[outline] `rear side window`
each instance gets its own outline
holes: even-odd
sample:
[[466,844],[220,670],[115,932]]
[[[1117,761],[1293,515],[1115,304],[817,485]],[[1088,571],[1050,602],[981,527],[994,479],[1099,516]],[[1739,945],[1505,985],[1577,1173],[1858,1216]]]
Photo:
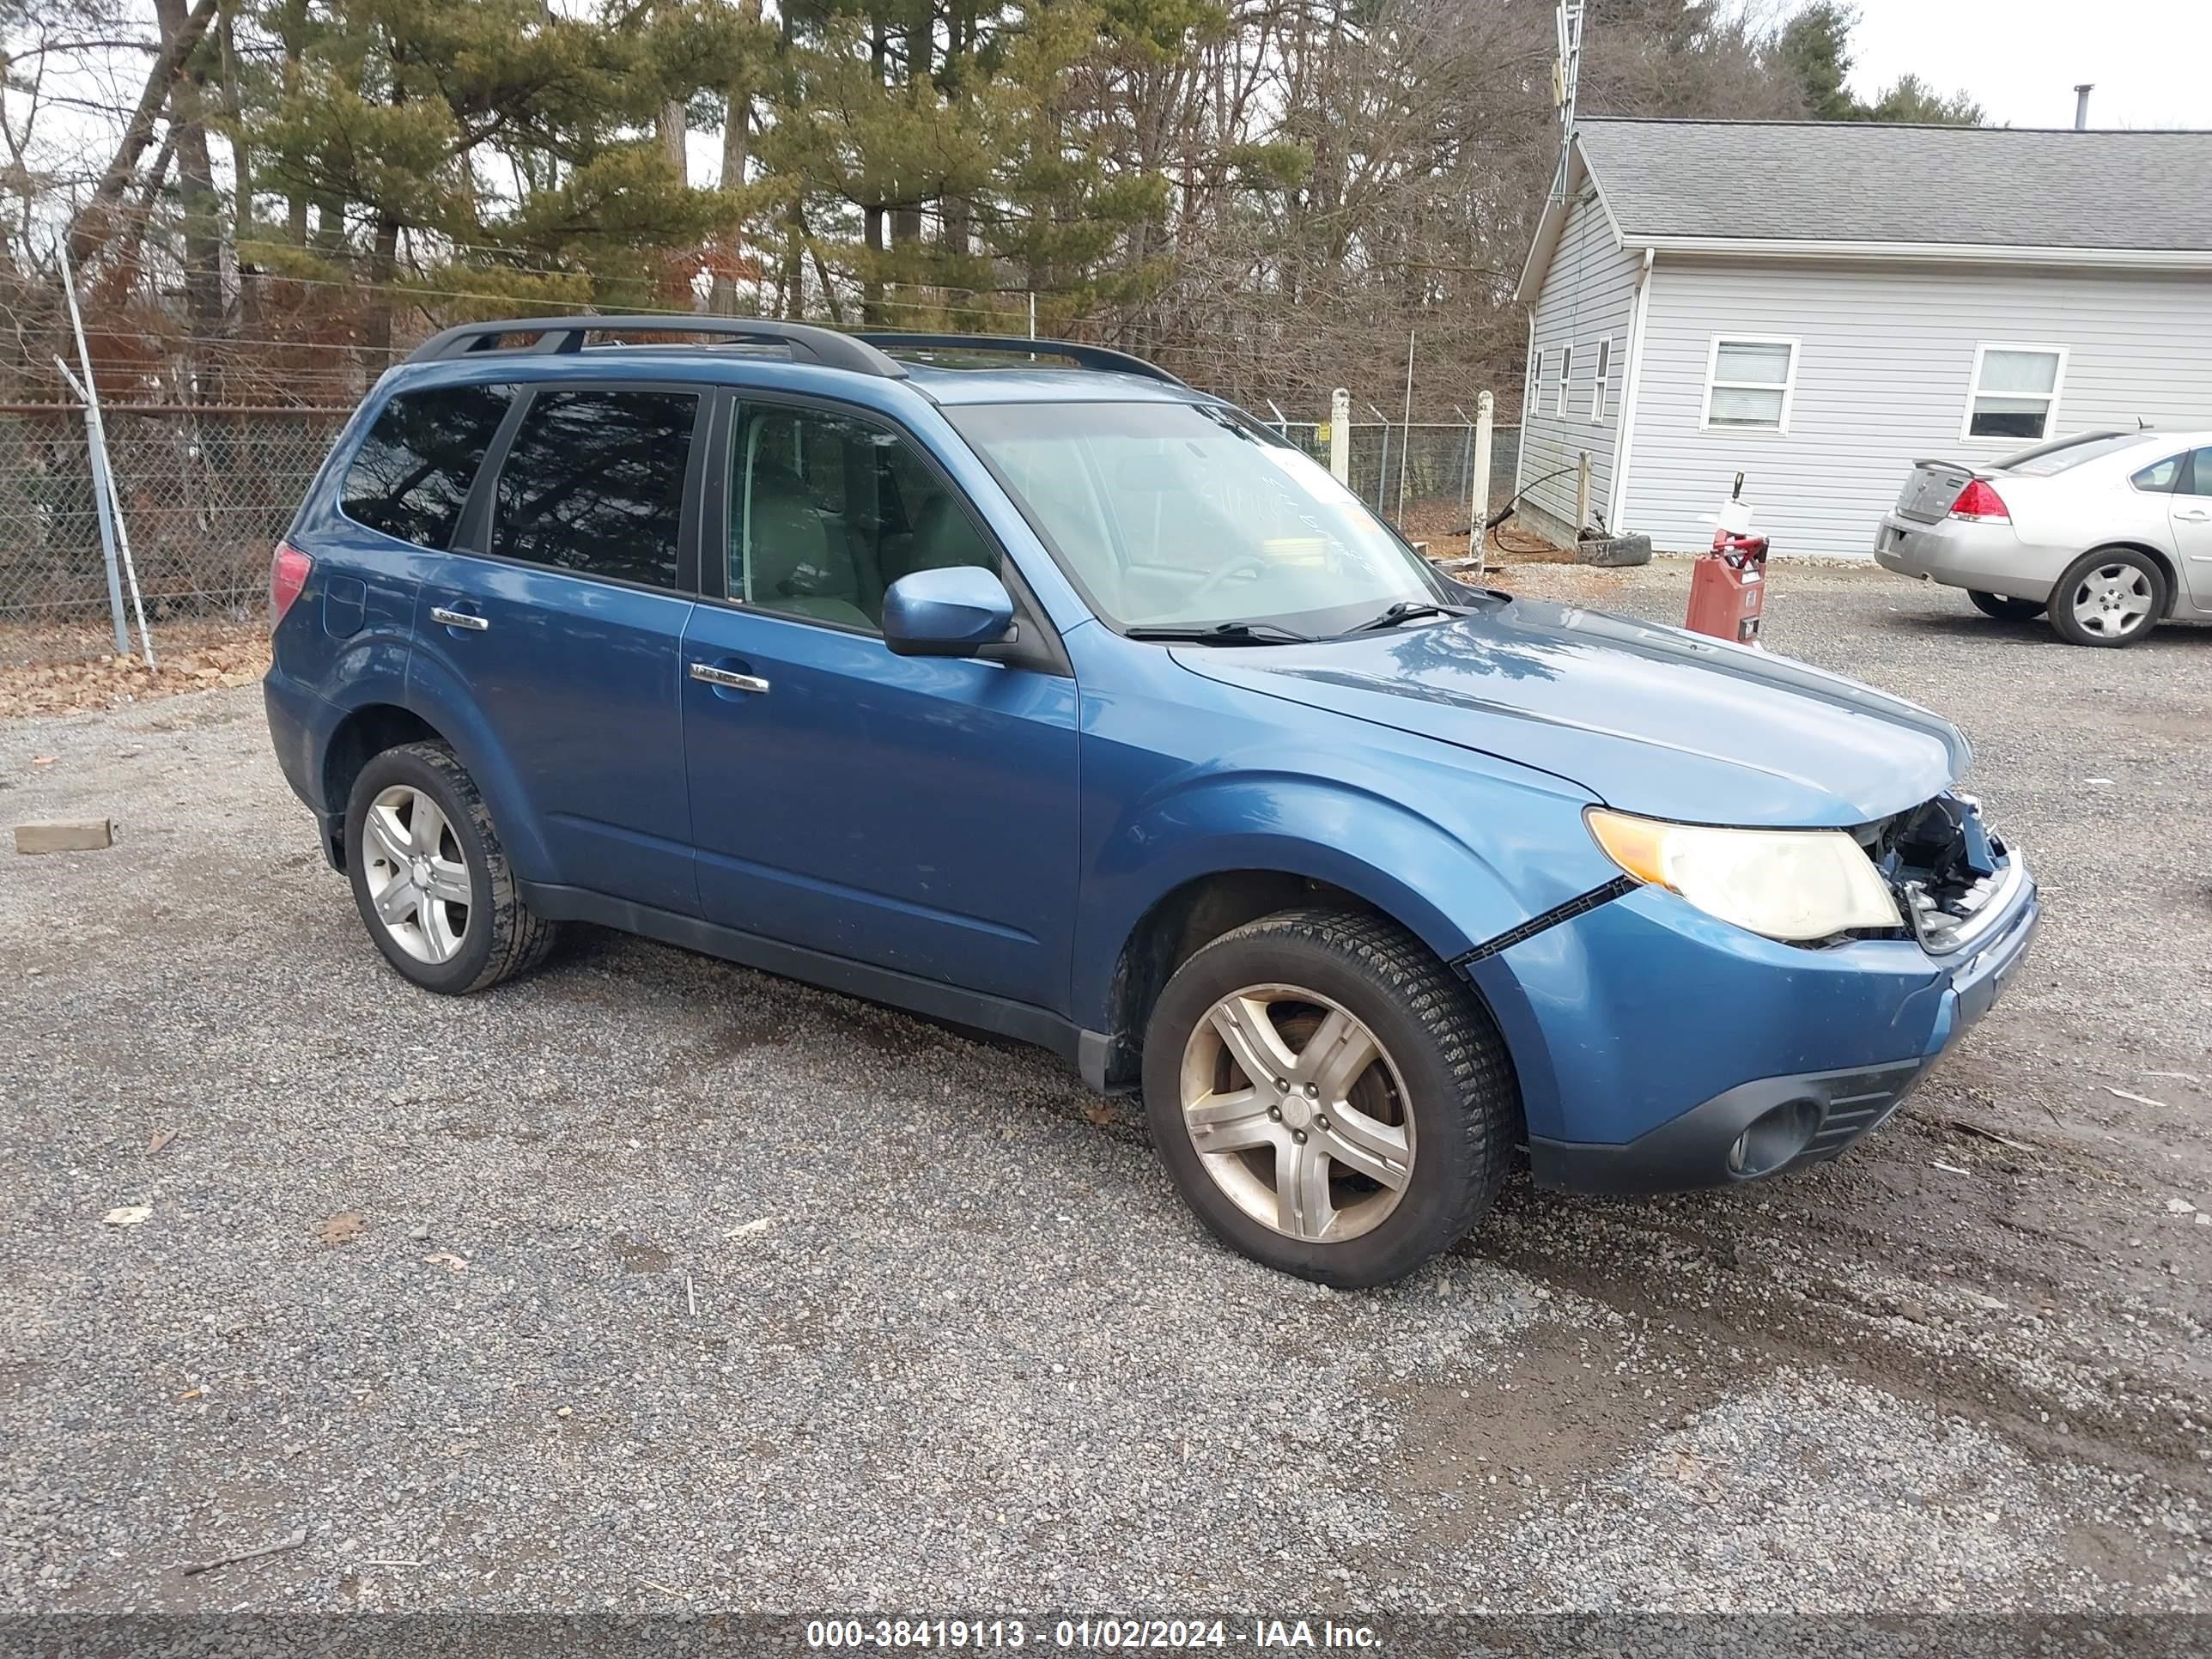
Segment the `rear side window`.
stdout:
[[690,392],[610,389],[540,392],[528,407],[502,465],[496,489],[490,551],[498,556],[589,575],[674,589],[678,586],[684,487],[699,399]]
[[341,489],[340,507],[354,521],[422,547],[442,550],[450,545],[477,470],[514,396],[512,386],[477,385],[400,393],[387,402],[349,468]]
[[2185,453],[2167,457],[2133,474],[2130,481],[2137,489],[2151,493],[2169,493],[2180,487],[2190,456]]

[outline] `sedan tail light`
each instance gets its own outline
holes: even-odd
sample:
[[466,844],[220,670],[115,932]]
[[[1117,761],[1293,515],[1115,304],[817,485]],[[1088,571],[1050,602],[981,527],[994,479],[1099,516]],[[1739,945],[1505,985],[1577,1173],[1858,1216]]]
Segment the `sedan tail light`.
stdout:
[[270,574],[270,626],[272,631],[281,622],[306,585],[313,567],[312,558],[287,542],[280,541],[274,551]]
[[2009,513],[2002,500],[1988,482],[1977,478],[1970,481],[1954,502],[1948,516],[1973,522],[2009,522]]

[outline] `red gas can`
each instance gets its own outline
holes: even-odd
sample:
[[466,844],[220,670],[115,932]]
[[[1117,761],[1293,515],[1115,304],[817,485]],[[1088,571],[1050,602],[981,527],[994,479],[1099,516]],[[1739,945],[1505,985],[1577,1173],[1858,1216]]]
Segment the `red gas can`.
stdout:
[[1695,563],[1686,625],[1689,629],[1747,645],[1759,643],[1765,592],[1764,568],[1769,546],[1766,538],[1744,535],[1723,528],[1717,530],[1711,550]]

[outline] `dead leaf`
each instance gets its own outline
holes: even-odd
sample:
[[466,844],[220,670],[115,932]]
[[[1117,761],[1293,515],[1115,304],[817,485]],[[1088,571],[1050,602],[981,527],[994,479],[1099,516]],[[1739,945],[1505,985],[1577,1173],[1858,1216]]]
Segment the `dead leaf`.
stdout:
[[180,1131],[171,1128],[157,1128],[151,1134],[147,1149],[148,1155],[157,1154],[175,1139]]
[[363,1219],[357,1212],[344,1212],[335,1214],[318,1224],[317,1234],[325,1244],[331,1246],[341,1245],[351,1242],[365,1230]]
[[458,1273],[465,1270],[469,1264],[465,1259],[452,1252],[441,1250],[428,1254],[422,1259],[426,1264],[443,1266],[451,1272]]
[[152,1213],[151,1206],[139,1206],[113,1207],[102,1217],[105,1224],[119,1227],[135,1226],[148,1219]]
[[1117,1121],[1117,1115],[1111,1104],[1103,1100],[1092,1100],[1085,1103],[1083,1108],[1084,1115],[1094,1127],[1105,1127]]
[[179,1401],[187,1401],[203,1397],[206,1392],[204,1387],[194,1387],[193,1389],[182,1392],[177,1396]]

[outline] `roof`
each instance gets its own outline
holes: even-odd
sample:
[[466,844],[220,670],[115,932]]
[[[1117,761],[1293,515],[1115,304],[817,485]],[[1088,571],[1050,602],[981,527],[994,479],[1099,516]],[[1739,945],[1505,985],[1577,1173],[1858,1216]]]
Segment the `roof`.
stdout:
[[[2212,131],[2027,130],[1834,122],[1749,122],[1587,118],[1579,121],[1571,173],[1594,181],[1609,225],[1621,246],[1776,257],[1911,258],[2186,270],[2212,269],[2212,195],[2200,182],[2212,174]],[[1564,224],[1565,209],[1548,204],[1516,296],[1531,301]]]

